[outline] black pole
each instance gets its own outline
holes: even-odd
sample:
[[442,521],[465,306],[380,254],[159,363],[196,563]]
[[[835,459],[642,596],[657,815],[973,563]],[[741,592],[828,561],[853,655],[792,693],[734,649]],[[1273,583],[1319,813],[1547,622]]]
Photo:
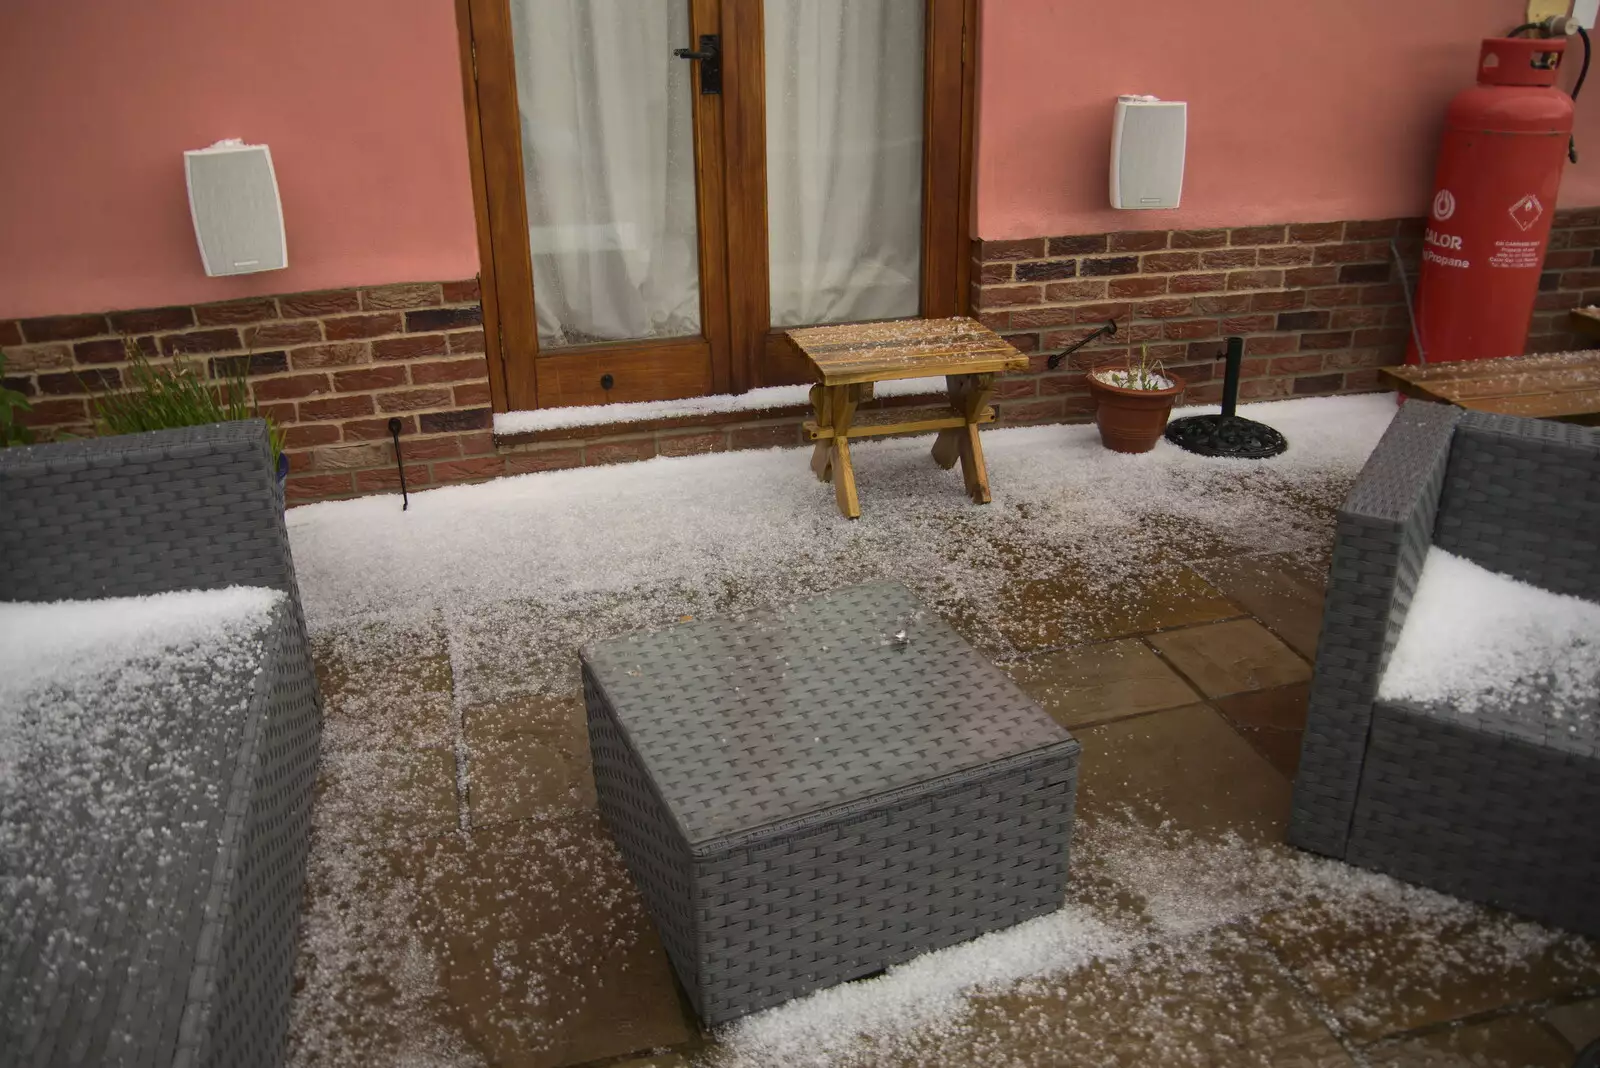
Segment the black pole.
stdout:
[[403,422],[397,417],[391,417],[388,422],[388,428],[392,434],[403,501],[402,510],[408,510],[408,493],[405,480],[403,460],[400,443],[400,434]]
[[1221,415],[1232,418],[1236,414],[1239,380],[1241,370],[1244,338],[1236,336],[1226,338],[1227,346],[1225,356],[1226,363]]

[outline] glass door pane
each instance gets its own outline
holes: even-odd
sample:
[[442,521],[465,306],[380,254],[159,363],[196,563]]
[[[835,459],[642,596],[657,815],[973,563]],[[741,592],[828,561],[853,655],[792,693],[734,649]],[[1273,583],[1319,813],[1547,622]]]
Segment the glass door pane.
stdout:
[[673,56],[673,49],[693,45],[688,0],[510,0],[539,348],[545,350],[597,342],[701,335],[701,313],[691,63]]
[[912,316],[919,312],[922,240],[925,0],[765,0],[766,141],[772,323],[774,327]]

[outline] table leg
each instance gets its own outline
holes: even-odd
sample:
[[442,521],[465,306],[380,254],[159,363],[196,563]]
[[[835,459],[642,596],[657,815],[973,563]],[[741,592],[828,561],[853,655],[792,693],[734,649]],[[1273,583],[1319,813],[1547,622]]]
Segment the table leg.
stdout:
[[[815,443],[810,463],[811,469],[818,480],[825,483],[832,480],[832,439],[822,438]],[[811,387],[810,400],[813,407],[815,419],[818,426],[831,426],[832,422],[831,399],[830,392],[819,384]]]
[[956,445],[968,494],[977,504],[990,503],[991,497],[977,420],[984,410],[993,391],[995,376],[991,374],[948,376],[947,380],[951,404],[966,417],[967,423],[953,432],[957,436]]
[[839,386],[825,391],[832,394],[828,401],[834,433],[831,457],[831,464],[837,504],[841,514],[850,519],[859,518],[860,510],[848,441],[848,433],[862,391],[856,386]]
[[[932,450],[933,459],[942,468],[947,470],[953,467],[960,457],[960,447],[961,431],[957,429],[947,429],[938,432]],[[954,409],[964,412],[962,399],[968,387],[964,376],[946,376],[948,400]]]

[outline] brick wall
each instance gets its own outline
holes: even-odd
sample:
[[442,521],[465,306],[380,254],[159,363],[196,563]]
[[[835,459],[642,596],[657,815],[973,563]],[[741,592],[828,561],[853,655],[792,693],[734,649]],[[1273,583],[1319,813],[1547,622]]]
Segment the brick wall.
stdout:
[[[91,396],[122,385],[125,337],[156,362],[186,358],[217,374],[243,365],[261,408],[285,428],[291,470],[287,494],[298,502],[396,490],[399,486],[386,420],[401,417],[407,481],[412,488],[529,472],[704,452],[803,444],[803,408],[549,431],[494,440],[477,282],[467,281],[405,284],[267,297],[203,305],[0,322],[0,347],[7,353],[6,385],[27,394],[35,409],[26,421],[43,431],[89,432]],[[1409,328],[1391,240],[1415,282],[1422,220],[1405,219],[1061,236],[979,243],[973,268],[972,313],[1031,356],[1031,370],[1003,379],[996,402],[1002,424],[1089,419],[1093,410],[1084,381],[1087,368],[1119,355],[1130,338],[1187,380],[1189,403],[1214,403],[1220,395],[1222,337],[1246,337],[1242,397],[1254,399],[1376,390],[1376,367],[1402,360]],[[1567,326],[1567,308],[1600,302],[1600,209],[1558,211],[1529,340],[1530,352],[1587,347]],[[1115,316],[1120,337],[1095,343],[1053,372],[1046,359]]]
[[[1213,403],[1220,399],[1222,337],[1241,334],[1245,341],[1240,397],[1247,400],[1376,390],[1378,367],[1402,361],[1410,331],[1396,250],[1412,285],[1417,277],[1423,225],[1421,218],[1270,225],[1225,229],[1126,232],[982,242],[976,247],[971,297],[974,315],[1033,357],[1030,372],[1006,378],[998,392],[1001,422],[1043,422],[1088,417],[1094,408],[1085,383],[1087,370],[1141,345],[1188,382],[1187,403]],[[1565,326],[1566,309],[1600,298],[1600,209],[1558,212],[1528,347],[1537,352],[1585,346]],[[1051,372],[1046,361],[1111,318],[1118,320],[1118,336],[1095,341]]]
[[44,432],[91,433],[91,396],[121,386],[126,368],[125,341],[130,341],[158,366],[179,358],[215,376],[246,369],[251,390],[262,411],[284,428],[291,473],[285,490],[296,502],[396,489],[398,478],[387,422],[400,417],[408,483],[413,487],[466,480],[502,472],[491,434],[491,412],[478,286],[476,280],[391,285],[244,299],[222,303],[0,322],[0,346],[6,353],[6,385],[26,394],[34,408],[25,421]]

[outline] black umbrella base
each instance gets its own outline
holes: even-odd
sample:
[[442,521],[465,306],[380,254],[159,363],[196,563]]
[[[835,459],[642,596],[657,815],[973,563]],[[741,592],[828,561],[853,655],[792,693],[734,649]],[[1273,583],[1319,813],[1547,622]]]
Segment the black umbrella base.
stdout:
[[1237,416],[1215,414],[1188,417],[1172,421],[1165,431],[1166,439],[1181,448],[1200,455],[1256,459],[1272,457],[1286,451],[1287,441],[1277,430],[1264,424]]

